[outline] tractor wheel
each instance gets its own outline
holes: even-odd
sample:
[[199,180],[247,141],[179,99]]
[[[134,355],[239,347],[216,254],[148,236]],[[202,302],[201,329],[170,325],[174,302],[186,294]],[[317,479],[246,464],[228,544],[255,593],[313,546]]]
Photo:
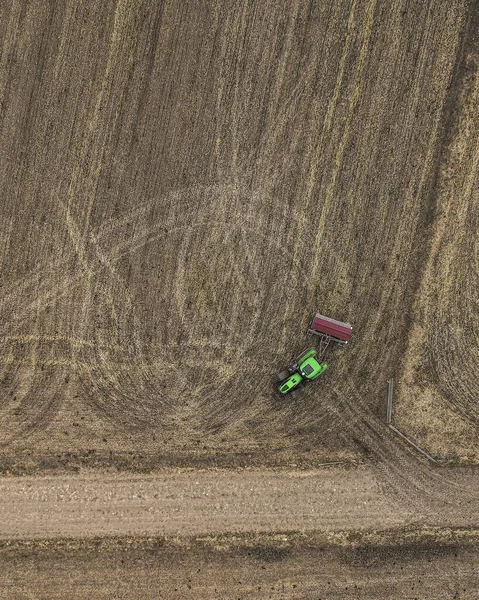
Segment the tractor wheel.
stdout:
[[304,387],[303,386],[299,386],[290,392],[290,397],[294,400],[301,396],[304,391]]
[[288,370],[284,370],[278,373],[277,372],[277,377],[278,381],[281,381],[289,377],[290,376],[290,372]]

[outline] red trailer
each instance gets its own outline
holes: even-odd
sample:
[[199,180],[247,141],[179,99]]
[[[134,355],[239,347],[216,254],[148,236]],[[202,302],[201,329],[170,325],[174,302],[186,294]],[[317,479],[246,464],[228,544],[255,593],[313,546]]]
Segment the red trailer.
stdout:
[[318,354],[321,357],[326,350],[330,342],[332,341],[341,345],[346,345],[351,337],[352,331],[352,326],[348,323],[341,322],[319,314],[316,314],[312,321],[310,323],[308,329],[309,333],[319,336],[321,340]]

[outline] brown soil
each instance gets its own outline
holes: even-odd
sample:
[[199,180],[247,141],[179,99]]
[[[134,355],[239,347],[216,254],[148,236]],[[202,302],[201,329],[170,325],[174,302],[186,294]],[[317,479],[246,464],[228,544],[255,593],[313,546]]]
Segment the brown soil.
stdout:
[[421,477],[402,482],[411,490],[406,502],[401,494],[393,495],[368,468],[331,467],[316,471],[275,472],[267,471],[192,471],[188,473],[166,472],[153,476],[99,474],[64,477],[13,477],[0,480],[1,515],[0,542],[0,593],[9,598],[113,597],[118,598],[309,598],[313,597],[352,598],[475,598],[477,583],[479,491],[475,474],[457,469],[447,482],[429,471],[429,489],[421,489],[425,503],[420,503]]
[[[209,470],[214,499],[241,489],[229,483],[245,468],[270,469],[268,481],[297,469],[304,473],[326,462],[347,463],[320,476],[319,489],[289,490],[283,513],[291,528],[302,530],[294,509],[322,509],[324,528],[336,531],[328,511],[352,508],[336,529],[361,528],[354,516],[363,498],[368,516],[385,525],[392,505],[401,524],[411,517],[417,526],[477,526],[479,479],[473,467],[440,468],[421,460],[383,425],[387,378],[397,378],[396,424],[434,453],[477,459],[477,145],[477,59],[474,48],[475,20],[469,0],[423,2],[231,0],[202,2],[110,0],[99,2],[17,0],[0,4],[0,469],[3,474],[57,473],[60,486],[66,470],[97,470],[100,496],[108,492],[108,477],[118,471],[150,471],[165,485],[172,468]],[[198,548],[182,563],[176,550],[95,553],[82,545],[59,560],[55,546],[5,549],[1,582],[9,597],[151,597],[161,591],[162,563],[172,576],[164,597],[234,597],[266,597],[265,584],[271,597],[368,597],[472,598],[477,587],[476,548],[457,546],[457,557],[434,539],[421,550],[393,550],[386,556],[361,544],[369,566],[365,571],[356,551],[301,547],[265,573],[248,576],[260,567],[257,557],[217,552],[209,560]],[[330,371],[297,402],[277,398],[273,373],[307,345],[306,322],[316,310],[355,325],[350,347],[329,354]],[[7,486],[24,485],[21,479],[3,479],[3,526],[18,527],[18,538],[36,535],[27,515],[54,520],[61,498],[45,492],[51,515],[24,491],[8,497]],[[234,510],[224,512],[219,530],[262,528],[261,516],[277,510],[267,483],[256,502],[258,522],[247,511],[234,521]],[[198,519],[208,534],[211,506],[200,499],[198,514],[187,510],[180,537],[191,533],[188,523]],[[340,503],[317,491],[332,485],[336,476],[350,489]],[[156,502],[167,523],[171,510],[164,488]],[[101,518],[85,508],[90,535]],[[67,508],[55,535],[69,535]],[[31,479],[31,495],[40,494],[45,480]],[[324,581],[316,582],[319,559],[324,556]],[[204,572],[194,583],[184,576],[194,568]],[[105,516],[122,499],[101,504]],[[121,492],[128,499],[134,491],[133,482]]]
[[414,325],[411,329],[399,389],[400,393],[396,407],[397,420],[400,427],[406,430],[424,447],[438,455],[461,462],[479,463],[479,391],[477,375],[479,371],[479,322],[478,318],[479,284],[479,41],[477,34],[479,23],[479,8],[476,2],[476,10],[470,14],[470,31],[459,70],[447,143],[444,147],[435,192],[437,204],[433,239],[414,310]]
[[334,466],[310,471],[235,471],[227,470],[176,472],[167,471],[154,475],[111,474],[51,477],[16,477],[0,479],[2,518],[0,525],[0,539],[56,538],[133,535],[174,535],[183,536],[238,531],[300,531],[323,530],[331,533],[345,530],[366,531],[405,525],[453,527],[475,527],[479,511],[479,491],[476,477],[468,471],[458,472],[446,481],[435,481],[434,472],[429,473],[429,497],[421,505],[419,495],[413,486],[419,487],[421,479],[413,472],[416,477],[410,484],[409,502],[389,493],[373,470],[363,467],[354,469]]
[[[223,456],[222,462],[295,463],[309,450],[321,461],[350,459],[370,449],[360,426],[383,406],[385,378],[395,373],[411,322],[412,305],[433,230],[434,199],[431,194],[443,130],[443,117],[467,21],[466,1],[425,3],[403,0],[386,5],[369,0],[324,3],[284,2],[211,2],[186,9],[179,2],[35,2],[4,6],[1,22],[1,184],[1,309],[0,424],[4,471],[16,467],[18,472],[61,466],[112,464],[122,469],[178,463]],[[316,310],[353,323],[356,334],[347,352],[330,354],[331,371],[297,403],[277,400],[273,373],[312,341],[305,336],[307,320]]]
[[0,547],[0,566],[2,570],[0,594],[12,600],[28,598],[47,599],[81,598],[150,599],[216,599],[220,600],[271,599],[319,600],[324,599],[371,600],[415,599],[426,600],[476,600],[479,585],[477,532],[437,532],[433,536],[405,535],[399,532],[381,534],[361,545],[346,536],[339,541],[330,541],[320,534],[297,536],[225,536],[217,538],[183,539],[131,539],[51,542],[15,543]]
[[[331,468],[326,470],[278,473],[266,470],[237,472],[225,471],[174,473],[169,472],[156,476],[115,475],[36,478],[25,477],[0,479],[0,494],[2,506],[2,519],[0,523],[0,539],[59,538],[134,535],[180,535],[220,534],[225,531],[308,531],[317,529],[336,531],[345,529],[364,530],[402,525],[417,521],[422,516],[401,506],[382,492],[374,475],[367,469],[349,469]],[[459,515],[453,511],[449,516],[448,524],[472,525],[470,508]]]

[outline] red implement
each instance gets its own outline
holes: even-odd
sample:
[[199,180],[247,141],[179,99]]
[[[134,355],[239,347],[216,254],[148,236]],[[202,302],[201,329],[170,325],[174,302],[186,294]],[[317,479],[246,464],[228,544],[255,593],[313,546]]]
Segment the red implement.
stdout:
[[322,334],[329,337],[334,338],[344,343],[348,342],[352,333],[352,327],[350,324],[341,322],[324,316],[317,313],[310,325],[309,331],[320,335]]

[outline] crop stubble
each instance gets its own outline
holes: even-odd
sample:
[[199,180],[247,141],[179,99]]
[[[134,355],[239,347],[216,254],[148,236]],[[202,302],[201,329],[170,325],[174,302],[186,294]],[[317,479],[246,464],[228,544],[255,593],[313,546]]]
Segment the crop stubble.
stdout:
[[425,446],[443,457],[462,462],[475,463],[479,461],[478,447],[479,431],[478,394],[477,375],[479,363],[478,354],[478,300],[479,248],[478,244],[479,204],[478,184],[479,162],[479,42],[476,34],[479,21],[479,9],[477,5],[470,15],[470,34],[459,68],[458,78],[460,82],[452,98],[455,108],[451,113],[448,139],[444,147],[436,184],[436,213],[432,241],[414,311],[414,323],[410,331],[400,382],[400,392],[396,406],[399,423]]
[[[362,451],[381,460],[391,454],[408,463],[396,441],[385,441],[378,414],[386,378],[397,369],[410,328],[413,303],[434,231],[432,186],[442,137],[444,109],[465,24],[466,2],[355,1],[321,2],[213,2],[200,5],[126,1],[82,4],[68,1],[13,3],[1,9],[0,106],[2,220],[0,224],[1,395],[0,426],[4,468],[80,464],[154,465],[162,459],[265,463],[352,458]],[[304,333],[309,316],[317,310],[355,324],[355,338],[346,352],[331,356],[331,371],[296,404],[274,397],[272,373],[307,344]]]

